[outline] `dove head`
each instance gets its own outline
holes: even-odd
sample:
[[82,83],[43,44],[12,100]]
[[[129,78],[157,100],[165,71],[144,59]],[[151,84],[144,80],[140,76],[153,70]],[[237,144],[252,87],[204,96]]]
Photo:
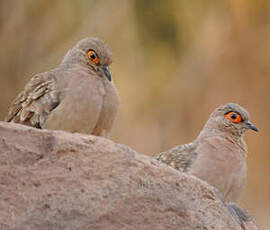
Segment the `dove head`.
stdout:
[[110,73],[109,66],[112,62],[112,54],[108,47],[103,41],[98,38],[86,38],[81,40],[70,50],[68,52],[64,58],[62,62],[62,64],[72,65],[77,64],[81,65],[84,67],[90,68],[92,70],[98,73],[107,77],[109,81],[111,81],[111,77]]
[[240,137],[242,137],[245,132],[250,129],[256,131],[257,133],[258,129],[258,128],[250,122],[250,116],[247,110],[244,109],[244,108],[237,104],[233,103],[230,103],[223,105],[214,110],[210,116],[205,126],[205,129],[217,130],[217,131],[229,134]]

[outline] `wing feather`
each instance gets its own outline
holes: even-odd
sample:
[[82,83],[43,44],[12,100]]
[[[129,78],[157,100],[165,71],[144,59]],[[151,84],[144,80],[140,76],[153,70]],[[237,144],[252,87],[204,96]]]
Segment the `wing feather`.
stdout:
[[19,123],[39,128],[43,126],[50,112],[60,104],[59,93],[56,80],[52,73],[47,72],[42,74],[36,75],[32,78],[21,93],[15,99],[12,103],[5,121]]
[[189,144],[180,145],[173,148],[167,151],[161,153],[156,156],[156,159],[162,162],[167,164],[172,167],[180,171],[185,172],[186,172],[196,158],[197,156],[196,150],[195,152],[196,147],[193,143],[189,143]]

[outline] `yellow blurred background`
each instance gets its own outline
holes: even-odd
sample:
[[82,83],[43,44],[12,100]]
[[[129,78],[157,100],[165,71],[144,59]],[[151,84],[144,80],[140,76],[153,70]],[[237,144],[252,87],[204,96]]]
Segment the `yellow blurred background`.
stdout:
[[127,1],[107,0],[83,0],[79,1],[69,0],[16,0],[8,1],[0,0],[0,42],[1,46],[0,59],[0,119],[3,119],[12,100],[23,88],[25,84],[33,74],[49,70],[57,65],[68,50],[79,40],[88,36],[96,36],[102,38],[110,47],[114,55],[114,61],[111,67],[113,77],[121,97],[121,107],[111,137],[114,141],[128,145],[143,154],[152,155],[177,145],[188,142],[196,137],[212,110],[223,103],[236,102],[248,109],[251,114],[252,120],[260,129],[259,133],[248,132],[245,138],[249,147],[248,168],[248,183],[241,203],[256,218],[261,230],[270,229],[270,171],[269,162],[270,108],[269,104],[270,96],[270,0],[233,0],[221,1],[199,0],[147,0],[131,0]]

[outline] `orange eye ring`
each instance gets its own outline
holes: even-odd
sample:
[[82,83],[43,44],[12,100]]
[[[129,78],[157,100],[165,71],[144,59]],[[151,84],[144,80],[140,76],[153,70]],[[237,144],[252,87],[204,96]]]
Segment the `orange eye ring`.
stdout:
[[90,50],[88,53],[88,58],[93,62],[96,64],[99,64],[100,60],[95,52],[96,51]]
[[234,123],[238,123],[242,121],[242,119],[241,115],[235,112],[230,112],[226,114],[226,118],[232,122]]

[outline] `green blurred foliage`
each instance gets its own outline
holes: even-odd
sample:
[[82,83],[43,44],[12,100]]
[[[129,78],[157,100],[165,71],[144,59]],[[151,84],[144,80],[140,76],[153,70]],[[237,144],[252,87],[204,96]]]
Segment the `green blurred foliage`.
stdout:
[[142,153],[150,155],[167,149],[177,144],[182,144],[195,138],[213,109],[226,102],[236,102],[249,109],[253,122],[261,129],[258,134],[248,133],[246,138],[249,148],[249,177],[242,204],[250,210],[257,220],[261,229],[268,229],[270,206],[270,180],[266,177],[270,173],[269,160],[270,108],[269,104],[270,96],[270,42],[270,0],[230,0],[226,1],[194,0],[149,1],[137,0],[124,1],[106,0],[95,1],[91,0],[57,0],[53,1],[35,0],[0,0],[0,42],[1,46],[0,59],[0,117],[3,119],[12,100],[22,89],[25,84],[33,74],[51,69],[57,65],[70,47],[85,36],[97,36],[103,38],[110,46],[114,55],[112,69],[113,77],[121,97],[121,107],[111,137],[115,141],[126,144]]

